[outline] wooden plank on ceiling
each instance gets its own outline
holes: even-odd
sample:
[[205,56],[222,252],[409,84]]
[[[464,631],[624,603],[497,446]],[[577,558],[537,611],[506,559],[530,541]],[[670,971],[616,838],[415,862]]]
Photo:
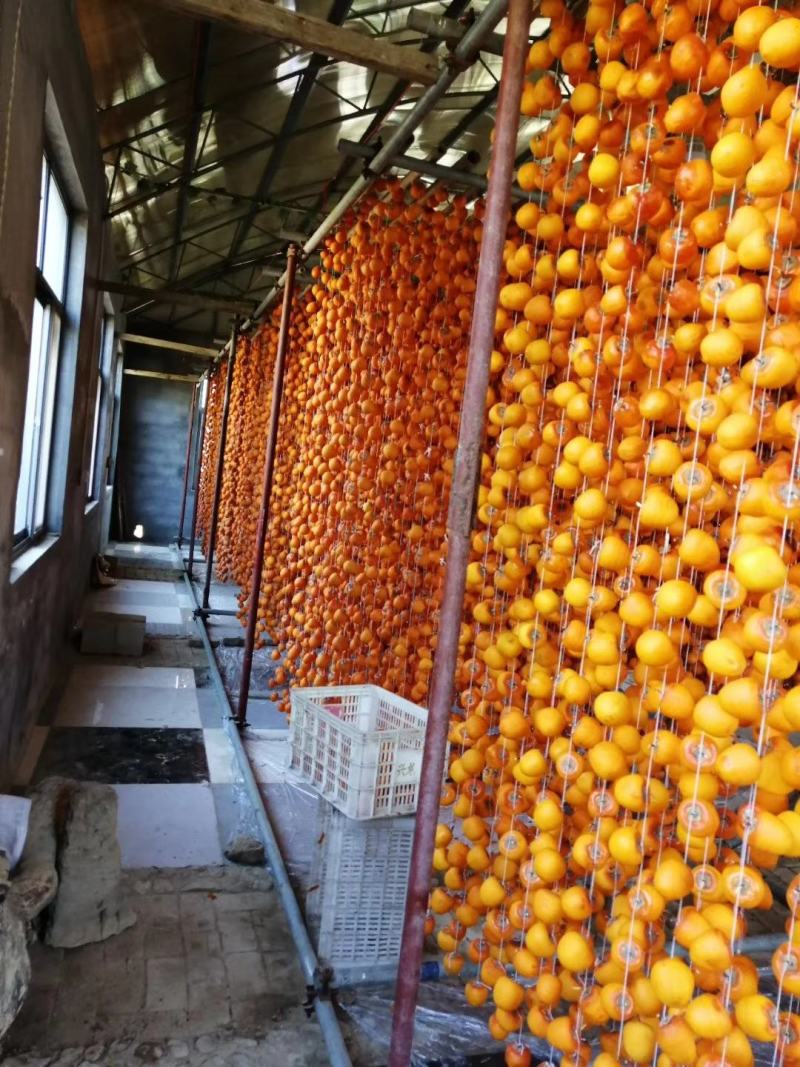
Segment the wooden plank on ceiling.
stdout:
[[152,289],[147,287],[125,284],[107,280],[101,280],[96,283],[100,290],[128,297],[159,303],[168,303],[209,310],[247,315],[251,313],[255,306],[255,301],[236,300],[205,293],[166,288]]
[[347,28],[336,26],[323,19],[297,13],[261,0],[156,0],[162,7],[197,18],[223,23],[242,32],[262,34],[324,56],[328,56],[392,75],[408,82],[431,86],[439,75],[439,64],[435,58],[416,49],[398,46]]
[[123,333],[119,336],[122,341],[181,352],[209,357],[216,357],[219,353],[219,349],[194,345],[148,336],[129,333]]
[[129,376],[175,381],[196,383],[200,380],[198,376],[173,374],[161,372],[126,368],[123,373]]

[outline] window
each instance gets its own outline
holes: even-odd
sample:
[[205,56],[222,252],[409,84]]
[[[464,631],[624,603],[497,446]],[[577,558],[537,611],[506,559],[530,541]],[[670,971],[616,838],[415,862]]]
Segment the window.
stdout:
[[39,230],[36,257],[36,293],[34,303],[20,470],[16,496],[14,524],[14,543],[19,548],[36,538],[45,528],[59,356],[65,316],[64,306],[70,239],[70,217],[64,197],[46,155],[43,160],[40,200]]
[[114,314],[107,314],[102,317],[98,364],[98,370],[95,394],[90,455],[86,474],[87,500],[91,501],[97,499],[101,473],[98,469],[98,451],[100,447],[101,414],[107,397],[114,344]]

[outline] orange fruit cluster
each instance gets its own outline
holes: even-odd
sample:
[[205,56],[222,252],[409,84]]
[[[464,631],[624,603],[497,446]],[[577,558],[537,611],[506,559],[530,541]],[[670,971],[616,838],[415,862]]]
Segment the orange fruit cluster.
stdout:
[[[433,653],[445,549],[445,518],[466,358],[480,226],[462,198],[452,198],[440,190],[386,181],[358,205],[358,212],[327,240],[313,286],[294,302],[259,609],[259,634],[268,631],[279,642],[273,658],[283,660],[272,682],[281,688],[290,675],[295,685],[348,684],[369,681],[425,704]],[[248,589],[260,495],[272,368],[280,310],[276,310],[251,341],[241,343],[234,377],[218,540],[218,574]],[[205,478],[202,515],[210,510]]]
[[204,551],[208,548],[206,532],[210,526],[214,487],[214,483],[216,475],[222,405],[227,364],[224,359],[216,363],[209,373],[206,389],[203,437],[201,443],[200,466],[196,514],[197,530],[202,540]]
[[[457,681],[461,713],[452,719],[450,772],[436,844],[429,921],[452,975],[464,972],[469,1003],[493,1007],[488,1029],[505,1047],[508,1067],[531,1063],[530,1034],[549,1043],[566,1067],[640,1064],[751,1067],[757,1042],[770,1043],[778,1063],[800,1063],[800,923],[800,881],[792,881],[776,914],[769,871],[800,856],[800,684],[800,565],[796,548],[800,507],[800,290],[798,164],[800,137],[800,20],[793,11],[727,0],[592,1],[580,21],[558,0],[543,0],[551,31],[531,47],[521,112],[545,116],[516,179],[532,198],[517,209],[505,250],[481,481]],[[767,987],[741,943],[758,911],[787,917]]]

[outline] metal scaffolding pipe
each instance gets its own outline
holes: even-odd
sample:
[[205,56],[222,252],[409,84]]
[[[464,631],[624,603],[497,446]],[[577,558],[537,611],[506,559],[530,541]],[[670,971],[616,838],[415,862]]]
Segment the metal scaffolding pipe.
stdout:
[[223,403],[211,515],[208,537],[208,548],[202,600],[202,606],[204,610],[208,609],[219,515],[220,502],[222,486],[232,383],[236,353],[238,326],[238,321],[234,320],[229,348]]
[[224,727],[232,745],[245,790],[251,803],[271,874],[290,929],[307,988],[308,998],[313,1004],[332,1067],[353,1067],[332,1002],[325,986],[325,978],[311,941],[298,903],[290,882],[277,839],[239,734],[232,718],[230,705],[208,635],[202,610],[198,607],[195,590],[187,573],[184,580],[197,611],[196,626],[204,647],[213,685],[224,713]]
[[[303,257],[313,252],[327,234],[382,173],[392,156],[406,148],[419,124],[433,109],[455,80],[474,59],[480,49],[482,41],[505,15],[508,7],[508,0],[489,0],[488,4],[451,54],[450,61],[432,86],[426,90],[370,163],[370,174],[360,176],[302,246]],[[243,329],[250,329],[274,302],[287,280],[286,271],[276,285],[259,304],[250,320],[243,325]],[[527,44],[529,27],[525,28],[524,40]]]
[[200,386],[197,382],[193,388],[190,407],[186,454],[179,522],[177,536],[177,542],[178,548],[182,545],[189,480],[192,447],[195,425],[194,427],[196,408]]
[[287,253],[286,280],[273,376],[270,416],[265,455],[261,503],[256,534],[254,559],[249,601],[245,645],[243,656],[240,690],[236,716],[237,727],[245,726],[248,703],[264,556],[265,542],[273,477],[285,367],[297,261],[297,247],[291,244]]
[[[462,169],[458,166],[448,166],[402,154],[394,154],[386,166],[434,178],[453,186],[459,186],[484,192],[488,189],[488,181],[484,176]],[[375,149],[371,146],[347,139],[340,139],[337,146],[339,151],[345,155],[358,158],[370,159],[375,153]],[[532,195],[517,186],[512,186],[512,199],[528,200]]]
[[194,558],[196,541],[200,480],[202,461],[202,456],[205,440],[206,415],[208,404],[208,396],[209,376],[207,371],[201,380],[199,393],[203,394],[203,380],[205,380],[205,394],[200,407],[200,415],[197,438],[194,479],[194,491],[187,572],[191,580],[193,573]]
[[[434,84],[427,90],[392,133],[391,137],[370,163],[370,171],[376,176],[382,173],[397,150],[403,151],[413,139],[413,135],[422,120],[430,113],[453,82],[462,72],[464,65],[471,63],[478,52],[484,39],[504,16],[509,5],[507,0],[491,0],[452,52],[451,59]],[[528,40],[529,27],[525,27],[524,42]]]
[[[422,33],[427,37],[433,37],[452,45],[460,42],[468,31],[467,27],[461,22],[456,19],[439,17],[429,12],[417,10],[412,8],[406,18],[406,27],[411,30]],[[480,51],[500,56],[503,54],[504,38],[502,34],[490,33],[481,40]]]
[[406,1067],[410,1063],[414,1032],[414,1017],[423,951],[424,927],[452,701],[470,543],[470,533],[481,459],[490,357],[493,347],[496,304],[510,208],[520,104],[531,14],[531,0],[510,0],[496,121],[491,170],[477,278],[466,375],[450,495],[447,525],[447,555],[422,764],[392,1025],[389,1067]]

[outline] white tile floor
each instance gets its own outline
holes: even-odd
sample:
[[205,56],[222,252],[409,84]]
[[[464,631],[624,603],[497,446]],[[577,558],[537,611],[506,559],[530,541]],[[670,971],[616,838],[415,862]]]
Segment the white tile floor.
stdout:
[[[212,786],[230,786],[235,780],[233,751],[223,728],[202,729],[194,672],[191,668],[118,666],[83,662],[73,667],[55,713],[52,728],[195,730],[204,743],[209,781],[130,784],[112,783],[119,797],[118,834],[124,867],[176,867],[222,863],[222,858]],[[25,788],[31,781],[51,728],[44,724],[34,727],[15,784]]]
[[136,785],[114,785],[118,798],[118,833],[122,855],[122,865],[127,868],[199,866],[221,864],[223,859],[217,829],[217,822],[211,786],[207,784]]
[[84,687],[104,686],[137,687],[151,687],[160,689],[195,690],[195,680],[194,671],[190,668],[163,667],[115,666],[88,663],[75,665],[71,671],[69,684]]
[[89,685],[71,681],[58,709],[53,726],[82,727],[172,728],[176,729],[199,728],[201,724],[197,699],[193,689],[159,688],[152,686],[142,688],[123,685]]
[[85,612],[105,612],[142,615],[146,617],[148,629],[155,625],[185,626],[191,618],[191,612],[172,582],[153,581],[134,579],[122,579],[114,585],[90,592],[85,601]]

